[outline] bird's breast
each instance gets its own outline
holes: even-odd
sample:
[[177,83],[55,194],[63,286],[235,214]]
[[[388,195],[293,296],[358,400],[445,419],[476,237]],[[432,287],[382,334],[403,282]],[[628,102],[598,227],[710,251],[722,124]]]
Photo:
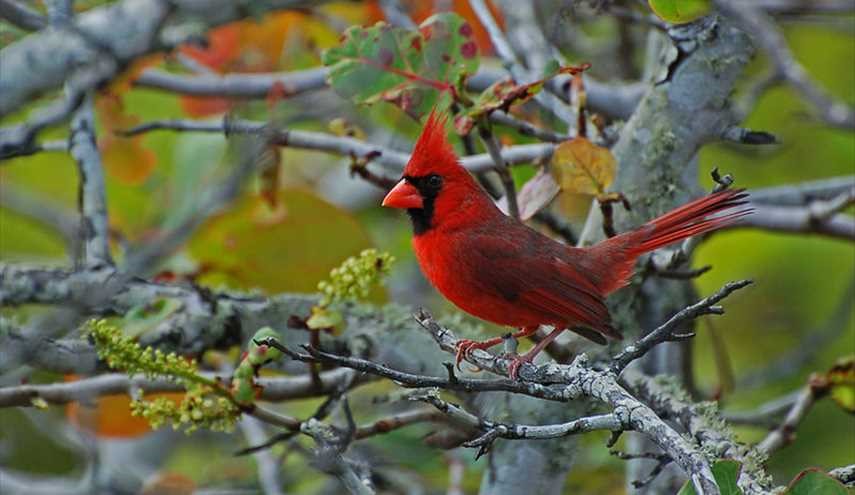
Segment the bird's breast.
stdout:
[[476,249],[464,236],[450,235],[437,235],[432,232],[413,238],[414,250],[422,271],[431,284],[447,299],[466,312],[481,319],[502,325],[520,327],[540,323],[539,316],[515,305],[517,295],[513,288],[494,283],[490,274],[496,270],[509,268],[495,265],[488,266],[469,250]]

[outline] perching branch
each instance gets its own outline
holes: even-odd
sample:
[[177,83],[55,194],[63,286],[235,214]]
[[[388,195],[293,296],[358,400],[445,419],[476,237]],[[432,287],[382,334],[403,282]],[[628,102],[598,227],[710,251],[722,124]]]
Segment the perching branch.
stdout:
[[[706,458],[643,403],[637,400],[617,383],[617,379],[613,373],[594,370],[588,364],[585,354],[579,356],[569,365],[548,364],[537,367],[526,363],[520,368],[519,375],[523,382],[530,382],[538,386],[532,390],[541,393],[547,390],[553,393],[559,393],[566,401],[586,396],[611,406],[623,429],[643,432],[664,451],[672,453],[675,461],[692,481],[698,493],[719,493]],[[421,311],[415,315],[417,320],[444,351],[455,354],[458,339],[447,329],[435,322],[428,313]],[[506,374],[511,361],[505,358],[493,356],[483,351],[476,350],[466,356],[466,360],[480,368],[499,374]]]

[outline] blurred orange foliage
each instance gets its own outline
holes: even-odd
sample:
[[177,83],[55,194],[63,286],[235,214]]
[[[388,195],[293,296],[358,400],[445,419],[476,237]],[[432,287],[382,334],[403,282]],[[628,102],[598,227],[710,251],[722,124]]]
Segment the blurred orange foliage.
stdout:
[[[134,438],[146,434],[151,430],[147,420],[131,415],[130,408],[131,398],[126,394],[105,395],[96,399],[90,404],[72,402],[66,406],[66,416],[69,422],[79,428],[90,432],[101,438]],[[159,397],[165,397],[178,403],[183,399],[184,393],[174,392],[173,393],[151,394],[146,396],[147,400]],[[66,375],[65,382],[75,381],[80,378],[76,375]]]

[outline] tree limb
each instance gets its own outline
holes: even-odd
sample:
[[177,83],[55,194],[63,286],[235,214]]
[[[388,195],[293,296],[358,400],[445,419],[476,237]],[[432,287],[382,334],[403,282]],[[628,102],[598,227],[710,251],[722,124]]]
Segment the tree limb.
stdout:
[[726,14],[745,29],[764,50],[771,59],[780,75],[815,107],[823,121],[833,126],[849,129],[855,128],[855,110],[845,103],[834,99],[814,82],[802,65],[798,63],[789,48],[784,37],[767,14],[747,3],[734,0],[715,0],[715,4]]

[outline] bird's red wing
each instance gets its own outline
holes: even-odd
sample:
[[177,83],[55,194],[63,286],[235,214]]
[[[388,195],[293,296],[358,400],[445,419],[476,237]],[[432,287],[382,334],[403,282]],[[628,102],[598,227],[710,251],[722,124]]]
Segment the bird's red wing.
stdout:
[[[621,337],[610,325],[610,316],[600,293],[587,277],[571,264],[558,258],[554,252],[554,242],[530,231],[534,236],[521,233],[501,237],[490,235],[476,236],[471,240],[475,257],[480,259],[475,263],[481,267],[479,290],[496,292],[504,298],[509,306],[528,313],[536,313],[544,324],[566,325],[570,328],[577,326],[587,327],[614,338]],[[598,342],[605,340],[584,335]]]
[[[538,273],[545,273],[545,277],[532,277],[527,288],[522,291],[519,297],[520,303],[537,309],[545,315],[550,315],[556,319],[550,323],[566,323],[570,329],[576,326],[586,327],[613,338],[622,338],[611,326],[610,315],[602,297],[591,282],[575,269],[563,262],[557,261],[550,264],[549,271],[538,270]],[[604,344],[604,338],[591,339]]]

